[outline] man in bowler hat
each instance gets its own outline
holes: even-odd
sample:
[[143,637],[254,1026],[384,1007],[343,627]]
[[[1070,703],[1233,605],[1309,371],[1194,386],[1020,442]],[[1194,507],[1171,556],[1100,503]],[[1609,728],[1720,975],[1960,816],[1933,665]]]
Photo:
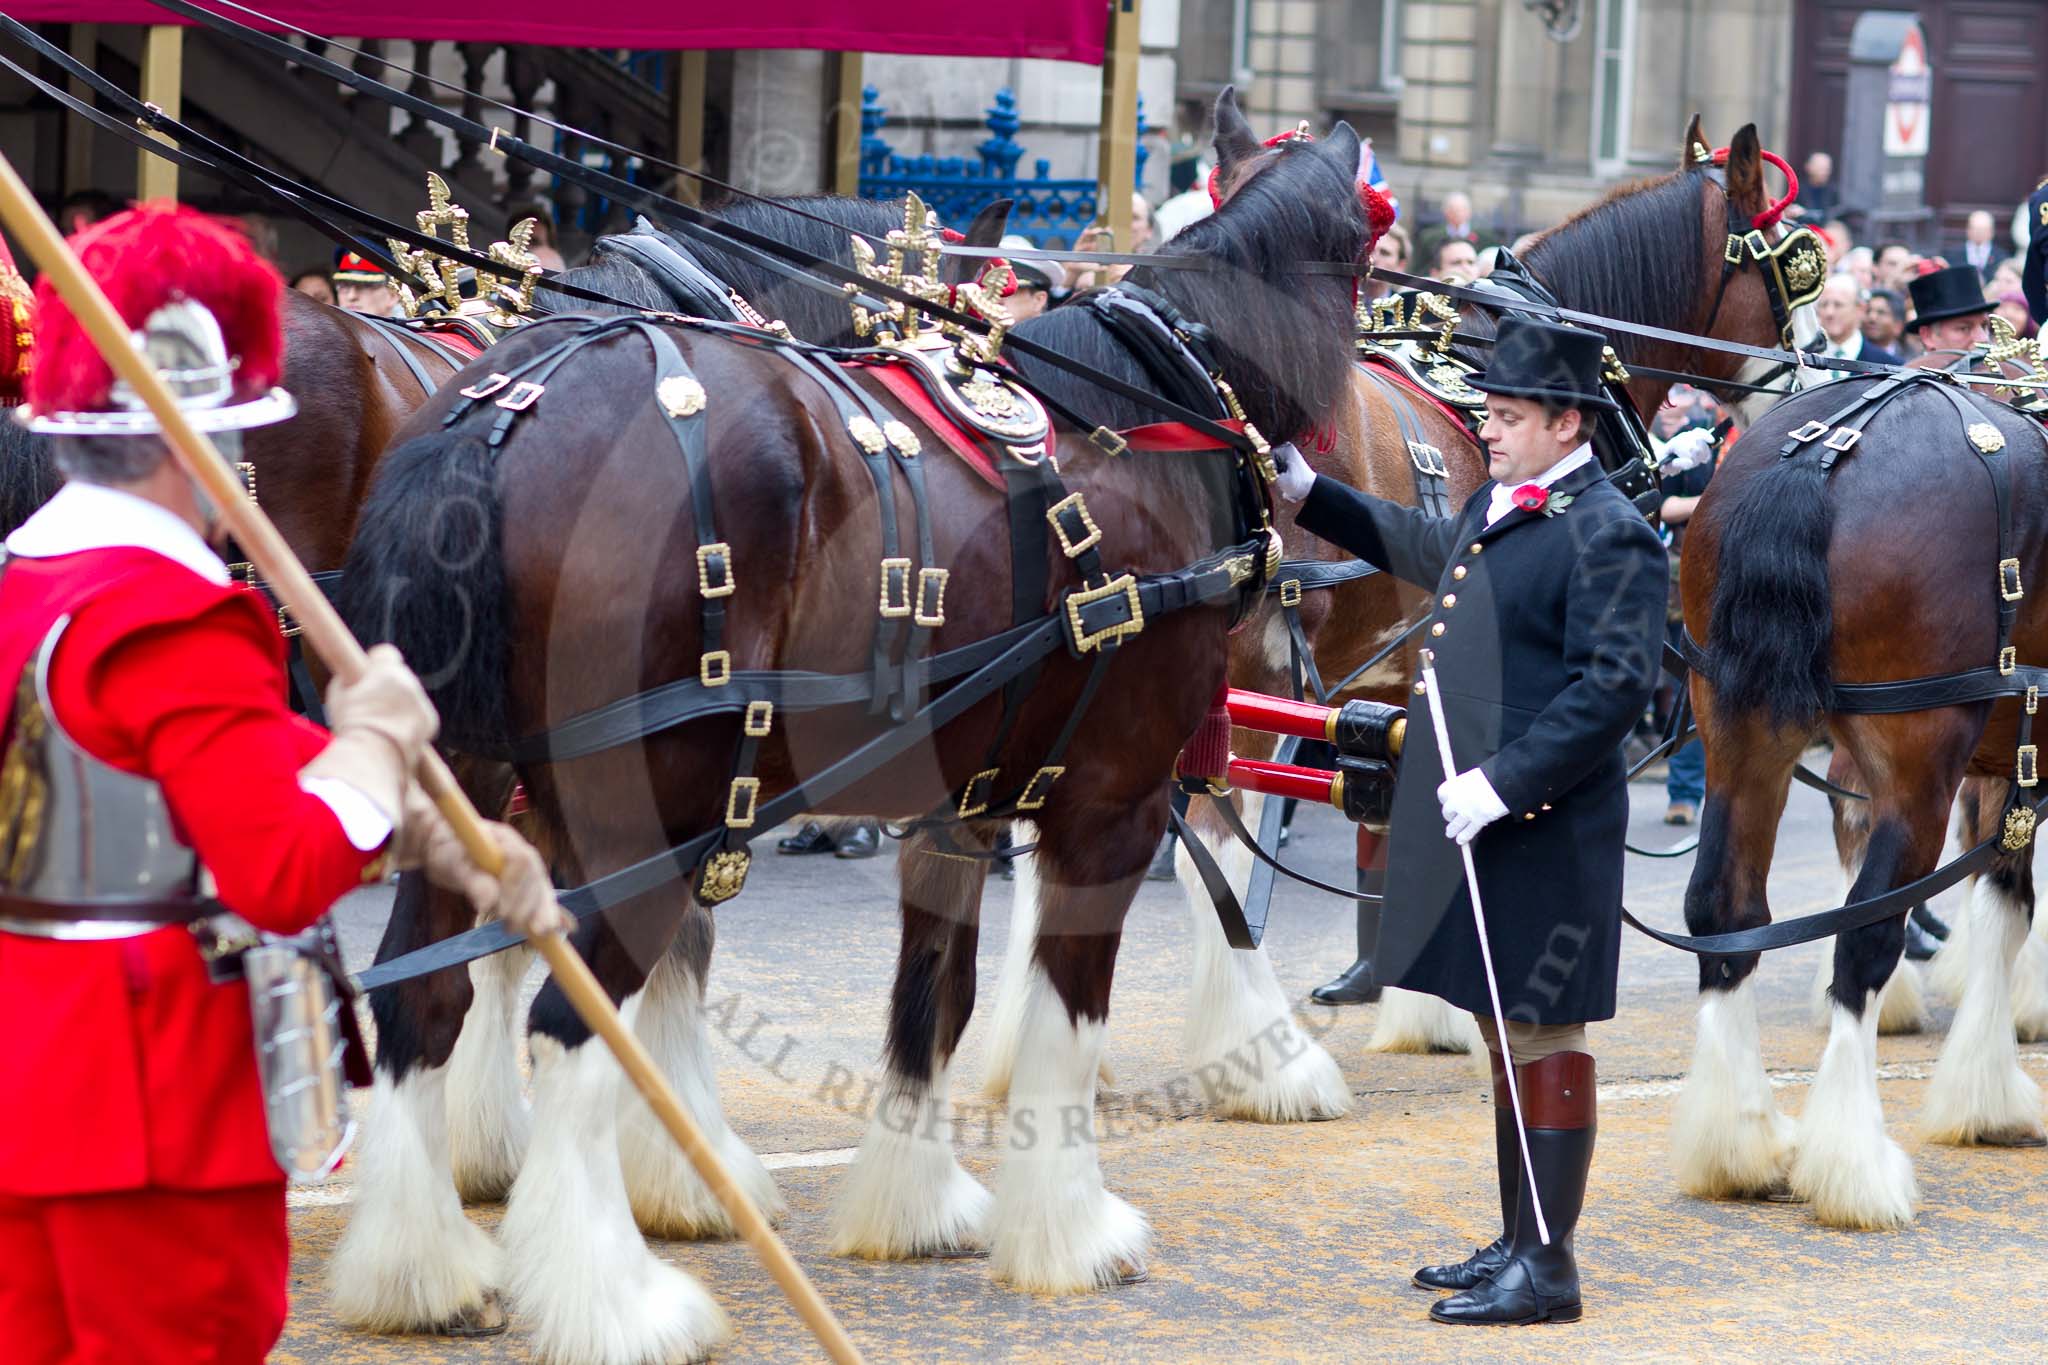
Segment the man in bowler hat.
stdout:
[[[1455,517],[1440,519],[1317,476],[1289,449],[1280,492],[1302,503],[1298,523],[1384,570],[1435,591],[1422,643],[1433,652],[1457,772],[1442,773],[1430,714],[1416,683],[1389,836],[1389,912],[1382,927],[1379,967],[1386,984],[1432,993],[1475,1014],[1492,1056],[1502,1235],[1465,1261],[1418,1270],[1418,1285],[1460,1291],[1431,1307],[1437,1321],[1482,1324],[1577,1320],[1583,1309],[1573,1246],[1595,1142],[1595,1071],[1584,1025],[1615,1014],[1627,792],[1621,744],[1648,703],[1658,675],[1666,593],[1665,549],[1633,504],[1607,480],[1590,444],[1597,411],[1614,406],[1600,382],[1604,339],[1599,333],[1511,316],[1501,321],[1490,367],[1469,382],[1490,395],[1482,432],[1494,481],[1480,487]],[[1458,843],[1472,845],[1507,1035],[1497,1029]],[[1506,1081],[1510,1063],[1516,1071],[1534,1178],[1551,1241],[1540,1237]]]

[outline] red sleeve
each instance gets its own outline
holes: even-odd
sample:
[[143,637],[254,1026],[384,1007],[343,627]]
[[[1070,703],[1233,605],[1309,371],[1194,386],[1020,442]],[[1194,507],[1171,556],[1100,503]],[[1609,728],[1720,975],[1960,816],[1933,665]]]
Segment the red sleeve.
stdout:
[[195,616],[129,627],[89,609],[81,614],[58,647],[50,681],[56,715],[87,750],[117,767],[157,780],[180,832],[213,874],[220,900],[256,925],[274,932],[294,933],[318,919],[340,896],[361,884],[361,872],[376,855],[353,848],[329,806],[300,788],[297,772],[328,742],[326,732],[289,712],[275,624],[250,603],[229,596]]

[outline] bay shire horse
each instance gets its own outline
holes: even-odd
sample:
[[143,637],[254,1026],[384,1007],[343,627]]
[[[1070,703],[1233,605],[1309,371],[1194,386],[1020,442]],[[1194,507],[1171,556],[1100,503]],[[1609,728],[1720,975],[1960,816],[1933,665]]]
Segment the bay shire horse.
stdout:
[[[1964,847],[2003,833],[2018,788],[2021,703],[2015,696],[1943,705],[1922,695],[1911,710],[1872,714],[1838,689],[1995,667],[2002,608],[2014,614],[2009,641],[2020,664],[2048,658],[2048,611],[2039,606],[2048,562],[2048,469],[2039,425],[1945,380],[1926,376],[1893,392],[1865,377],[1807,390],[1767,415],[1728,453],[1690,524],[1681,579],[1687,628],[1706,648],[1691,685],[1706,753],[1707,789],[1699,852],[1684,904],[1691,933],[1721,933],[1767,924],[1766,878],[1793,762],[1824,728],[1871,796],[1845,843],[1852,903],[1921,877],[1936,868],[1960,785]],[[1681,1186],[1699,1197],[1747,1197],[1788,1190],[1827,1224],[1893,1228],[1911,1221],[1917,1192],[1910,1159],[1887,1134],[1876,1078],[1877,997],[1902,958],[1902,916],[1836,938],[1829,990],[1831,1033],[1797,1126],[1779,1113],[1762,1063],[1753,983],[1758,954],[1702,958],[1696,1052],[1673,1118],[1674,1157]],[[2010,975],[2034,908],[2030,827],[1973,882],[1967,986],[1925,1099],[1922,1135],[1938,1142],[2037,1145],[2043,1138],[2039,1087],[2019,1066],[2011,1006]],[[2000,501],[2008,503],[2010,532],[2001,534]]]
[[[1741,128],[1718,166],[1695,117],[1684,136],[1677,170],[1621,187],[1537,238],[1520,258],[1529,275],[1564,307],[1711,338],[1769,346],[1780,342],[1766,274],[1750,256],[1738,272],[1725,273],[1727,239],[1748,233],[1770,205],[1755,127]],[[1270,1122],[1326,1119],[1346,1112],[1350,1097],[1339,1069],[1319,1043],[1298,1029],[1265,950],[1230,949],[1207,893],[1182,854],[1181,881],[1186,892],[1195,948],[1183,1054],[1209,1105],[1223,1115]],[[1462,423],[1380,372],[1356,374],[1332,423],[1302,449],[1316,469],[1373,494],[1415,505],[1426,483],[1414,445],[1432,445],[1448,472],[1445,506],[1454,509],[1487,478],[1484,453]],[[1332,686],[1385,650],[1429,610],[1429,593],[1379,573],[1301,595],[1300,616],[1320,678]],[[1019,1035],[1024,977],[1035,930],[1028,887],[1021,876],[1005,968],[998,990],[984,1088],[998,1098],[1006,1090]],[[1372,1045],[1386,1051],[1440,1050],[1476,1036],[1468,1015],[1413,992],[1389,991]],[[1258,620],[1232,639],[1228,678],[1233,686],[1283,695],[1291,690],[1289,635],[1275,595],[1269,595]],[[1617,334],[1610,339],[1624,363],[1699,374],[1701,381],[1752,379],[1757,362],[1661,340]],[[1354,682],[1345,695],[1404,705],[1414,669],[1413,645],[1401,645]],[[1205,800],[1194,802],[1190,818],[1243,897],[1253,861]],[[1342,561],[1343,551],[1294,528],[1291,511],[1281,518],[1288,560]],[[1655,415],[1669,381],[1636,375],[1627,389],[1640,414]],[[1234,141],[1246,161],[1257,140],[1219,108],[1218,145]],[[1465,335],[1491,336],[1494,311],[1466,303],[1457,323]],[[1233,753],[1264,757],[1271,737],[1234,731]],[[1257,830],[1263,797],[1239,795],[1245,826]],[[1393,885],[1385,913],[1400,914],[1399,885]]]
[[[866,677],[877,661],[877,564],[887,558],[884,513],[930,533],[902,573],[950,570],[951,593],[919,608],[940,654],[1016,628],[1064,621],[1090,557],[1145,582],[1143,623],[1114,649],[1049,652],[1009,705],[994,693],[934,727],[912,749],[837,791],[796,796],[827,811],[914,818],[954,812],[981,785],[1012,806],[1020,789],[1038,791],[1042,903],[1024,1038],[1013,1082],[1004,1166],[993,1197],[956,1163],[951,1144],[947,1073],[973,1001],[977,911],[987,863],[947,856],[947,848],[993,845],[996,818],[912,836],[902,852],[902,951],[888,1015],[884,1085],[833,1222],[835,1250],[885,1259],[990,1247],[996,1276],[1031,1291],[1080,1292],[1142,1275],[1148,1238],[1144,1217],[1105,1189],[1093,1137],[1094,1084],[1121,924],[1167,818],[1166,778],[1222,681],[1233,600],[1256,588],[1263,506],[1234,451],[1103,453],[1084,430],[1058,429],[1059,469],[1019,466],[1012,484],[1059,500],[1011,525],[1008,503],[914,415],[854,373],[855,392],[753,340],[658,322],[582,334],[568,321],[527,327],[487,357],[506,371],[572,337],[538,402],[493,446],[494,404],[461,408],[453,386],[424,408],[384,464],[347,563],[343,591],[359,633],[394,638],[434,685],[447,733],[487,748],[666,684],[698,689],[710,670],[701,587],[732,585],[717,601],[733,679],[770,669]],[[375,994],[380,1071],[357,1168],[356,1210],[332,1268],[336,1308],[348,1321],[389,1330],[430,1328],[477,1313],[500,1284],[528,1319],[543,1359],[662,1362],[709,1351],[725,1328],[702,1288],[646,1250],[633,1211],[703,1203],[693,1177],[551,983],[531,1008],[535,1127],[501,1227],[505,1258],[462,1214],[450,1173],[446,1070],[471,990],[460,968]],[[1293,438],[1329,421],[1349,376],[1352,278],[1297,267],[1361,262],[1369,245],[1356,135],[1344,127],[1264,159],[1225,207],[1165,248],[1213,268],[1132,272],[1206,349],[1259,431]],[[519,762],[541,837],[562,880],[583,883],[745,818],[733,781],[743,717],[725,712],[580,757]],[[683,881],[583,922],[575,940],[758,1201],[776,1208],[772,1183],[719,1115],[700,1007],[713,926]],[[863,704],[757,717],[751,765],[765,803],[892,728]],[[1133,351],[1108,330],[1104,308],[1062,307],[1016,330],[1144,393],[1179,381],[1159,350]],[[1025,367],[1063,406],[1115,429],[1159,422],[1158,410],[1039,364]],[[841,402],[877,403],[925,455],[863,453]],[[399,904],[380,959],[467,926]],[[1018,580],[1047,585],[1015,601]]]

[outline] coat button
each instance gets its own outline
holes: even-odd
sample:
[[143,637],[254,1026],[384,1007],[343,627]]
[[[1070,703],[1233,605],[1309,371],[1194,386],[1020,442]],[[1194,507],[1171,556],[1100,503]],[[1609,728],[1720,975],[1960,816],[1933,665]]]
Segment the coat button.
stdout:
[[1525,821],[1533,821],[1536,817],[1535,812],[1525,813],[1524,817]]
[[1457,600],[1455,594],[1446,594],[1442,599],[1442,606],[1446,609],[1450,609],[1455,607]]
[[1478,542],[1473,542],[1469,548],[1469,553],[1473,555],[1479,554],[1483,549],[1483,545]]
[[1467,567],[1461,564],[1453,568],[1452,573],[1453,580],[1462,580],[1467,576],[1468,572]]
[[1540,806],[1540,810],[1544,812],[1550,812],[1553,808],[1550,803],[1542,803]]
[[1424,682],[1419,681],[1414,684],[1413,691],[1415,695],[1426,695],[1427,687]]
[[1440,637],[1445,634],[1447,628],[1446,624],[1442,622],[1438,622],[1432,626],[1430,632],[1433,637]]

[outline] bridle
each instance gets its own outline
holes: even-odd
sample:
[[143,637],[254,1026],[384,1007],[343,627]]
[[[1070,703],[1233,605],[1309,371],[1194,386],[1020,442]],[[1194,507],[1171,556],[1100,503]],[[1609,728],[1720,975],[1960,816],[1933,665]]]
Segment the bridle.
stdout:
[[[1729,231],[1724,244],[1721,273],[1714,304],[1701,331],[1710,335],[1723,305],[1729,285],[1738,272],[1749,266],[1758,270],[1783,350],[1794,351],[1793,311],[1817,299],[1827,276],[1826,245],[1811,226],[1801,226],[1774,238],[1772,234],[1782,229],[1782,214],[1798,196],[1798,178],[1788,163],[1772,152],[1761,151],[1762,158],[1786,176],[1786,193],[1753,217],[1748,232]],[[1722,190],[1729,209],[1725,169],[1730,149],[1720,148],[1700,158],[1702,171]]]

